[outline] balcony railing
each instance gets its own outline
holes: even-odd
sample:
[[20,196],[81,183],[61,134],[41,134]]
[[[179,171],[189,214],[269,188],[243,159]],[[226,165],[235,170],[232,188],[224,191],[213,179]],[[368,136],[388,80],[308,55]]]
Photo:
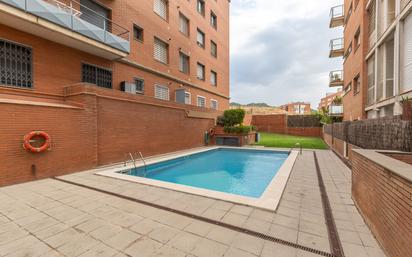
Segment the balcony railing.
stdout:
[[329,87],[336,87],[343,86],[343,71],[341,70],[334,70],[336,71],[331,71],[329,76],[330,78]]
[[93,10],[73,0],[0,0],[2,2],[44,19],[71,30],[124,52],[129,53],[130,51],[130,36],[128,30],[110,20]]
[[344,55],[344,45],[343,38],[338,38],[336,39],[332,39],[330,42],[330,52],[329,57],[331,58],[336,57],[340,57]]
[[329,108],[329,115],[332,116],[342,116],[343,114],[343,105],[330,105]]
[[343,5],[339,5],[331,8],[330,13],[330,28],[338,27],[339,26],[343,26],[344,22],[344,7]]

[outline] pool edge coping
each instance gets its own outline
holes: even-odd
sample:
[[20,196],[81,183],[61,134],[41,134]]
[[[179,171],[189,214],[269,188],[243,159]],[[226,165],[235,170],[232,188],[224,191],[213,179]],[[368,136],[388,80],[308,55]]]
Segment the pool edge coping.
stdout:
[[[245,147],[240,148],[236,147],[217,146],[213,147],[198,148],[182,153],[173,153],[151,158],[146,161],[146,165],[149,165],[174,159],[190,155],[209,151],[217,149],[231,149],[246,150],[261,151],[284,152],[289,152],[289,155],[281,166],[278,171],[259,198],[255,198],[227,193],[184,185],[168,182],[123,174],[118,172],[127,169],[135,168],[134,164],[108,166],[98,169],[89,170],[95,175],[103,176],[139,184],[190,194],[233,203],[245,205],[271,211],[276,211],[291,173],[299,152],[294,150],[288,151],[276,149]],[[141,160],[136,163],[137,168],[145,166]]]

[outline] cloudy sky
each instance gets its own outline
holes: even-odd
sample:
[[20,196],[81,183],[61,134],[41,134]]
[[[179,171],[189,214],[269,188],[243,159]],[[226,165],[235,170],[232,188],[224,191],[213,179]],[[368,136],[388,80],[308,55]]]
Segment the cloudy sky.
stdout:
[[341,36],[343,32],[339,29],[328,29],[330,7],[343,2],[343,0],[231,0],[231,101],[238,102],[244,104],[252,102],[265,102],[272,105],[279,105],[292,101],[309,101],[314,109],[326,92],[334,91],[328,88],[328,75],[330,70],[342,68],[342,59],[338,58],[334,60],[328,58],[329,40]]

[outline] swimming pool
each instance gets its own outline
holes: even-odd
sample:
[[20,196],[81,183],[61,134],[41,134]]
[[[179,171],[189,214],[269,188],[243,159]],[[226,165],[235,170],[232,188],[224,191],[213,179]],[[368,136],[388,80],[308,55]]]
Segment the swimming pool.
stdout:
[[[288,151],[272,149],[241,148],[220,146],[218,147],[206,147],[172,153],[148,158],[145,163],[139,160],[135,165],[131,162],[126,165],[114,165],[101,168],[93,171],[97,175],[119,179],[140,184],[192,194],[215,199],[257,207],[274,211],[277,207],[298,154],[298,151]],[[145,197],[137,195],[136,197]]]
[[257,198],[261,196],[288,156],[288,152],[250,150],[226,149],[215,149],[210,151],[194,154],[154,164],[123,172],[124,174],[168,182],[211,190]]

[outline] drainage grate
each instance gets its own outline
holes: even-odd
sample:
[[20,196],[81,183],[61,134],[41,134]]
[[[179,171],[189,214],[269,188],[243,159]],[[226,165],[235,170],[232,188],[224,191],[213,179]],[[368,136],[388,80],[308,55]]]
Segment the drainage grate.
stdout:
[[218,221],[207,218],[171,208],[141,200],[100,189],[70,181],[55,177],[53,178],[55,180],[88,189],[120,198],[131,201],[141,204],[159,209],[184,216],[211,224],[220,226],[228,229],[269,241],[291,247],[322,256],[329,257],[341,257],[340,255],[336,255],[326,252],[308,247],[291,242],[278,238],[254,231],[236,226]]
[[340,241],[337,229],[334,220],[329,200],[327,194],[323,179],[321,173],[319,164],[315,150],[313,153],[315,162],[319,185],[321,193],[322,203],[326,222],[329,238],[331,249],[334,256],[339,257],[344,257],[344,253]]

